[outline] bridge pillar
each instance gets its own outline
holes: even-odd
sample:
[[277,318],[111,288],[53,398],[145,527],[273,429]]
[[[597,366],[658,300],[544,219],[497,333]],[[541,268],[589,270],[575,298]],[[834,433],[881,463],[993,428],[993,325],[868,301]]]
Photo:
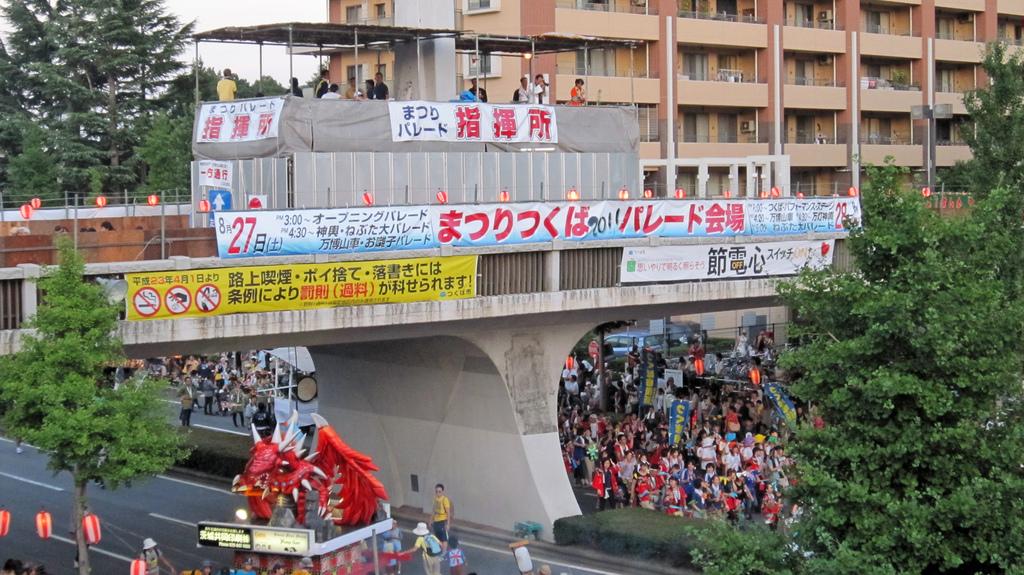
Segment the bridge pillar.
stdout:
[[492,330],[445,334],[442,328],[436,337],[310,347],[320,384],[320,411],[352,446],[372,456],[381,468],[380,476],[389,493],[392,505],[414,507],[431,512],[434,484],[444,483],[453,502],[455,518],[510,530],[516,520],[532,520],[544,525],[543,536],[551,540],[554,519],[581,513],[561,458],[557,426],[557,380],[568,352],[592,324],[551,327],[496,327]]

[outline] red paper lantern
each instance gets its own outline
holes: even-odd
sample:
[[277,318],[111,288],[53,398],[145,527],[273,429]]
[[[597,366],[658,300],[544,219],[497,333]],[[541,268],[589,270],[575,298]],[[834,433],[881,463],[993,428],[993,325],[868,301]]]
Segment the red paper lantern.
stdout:
[[95,198],[95,204],[98,208],[102,208],[106,206],[108,202],[107,198],[105,196],[101,195]]
[[685,189],[681,188],[676,188],[675,193],[675,198],[678,199],[685,199],[687,196]]
[[160,201],[160,197],[155,194],[151,194],[147,196],[147,204],[150,206],[155,206],[159,205]]
[[725,198],[729,198],[731,197],[731,193],[729,190],[725,190],[727,191],[724,191],[723,195]]
[[8,534],[10,525],[10,512],[5,509],[0,509],[0,537],[4,537]]
[[36,514],[36,528],[38,536],[42,539],[49,539],[52,533],[52,518],[50,513],[44,510],[42,510]]
[[848,195],[851,197],[857,197],[859,193],[858,188],[854,187],[851,186],[848,190]]
[[781,195],[781,189],[777,187],[772,187],[770,191],[770,194],[772,198],[779,198]]
[[827,242],[822,242],[820,250],[821,252],[822,257],[823,257],[827,256],[831,248],[829,243]]
[[145,561],[141,559],[134,559],[131,564],[130,575],[147,575],[147,566]]
[[768,197],[768,192],[766,191],[763,191],[759,192],[759,197],[762,199],[764,199]]
[[956,208],[958,209],[962,209],[963,207],[963,201],[962,197],[958,197],[956,203]]
[[931,195],[931,191],[929,187],[923,187],[921,191],[922,196],[928,199]]
[[498,196],[499,202],[503,203],[507,203],[510,199],[510,195],[508,191],[504,189],[500,191]]
[[654,197],[654,193],[652,189],[648,188],[643,191],[643,197],[646,199],[650,199]]
[[566,196],[568,201],[578,201],[580,197],[578,192],[575,187],[571,187],[568,191]]
[[36,197],[35,197],[31,199],[29,203],[33,209],[40,209],[42,203],[40,198]]
[[362,200],[364,204],[368,207],[372,207],[374,204],[374,197],[372,193],[368,192],[364,192],[362,195]]
[[804,192],[797,192],[796,196],[798,199],[802,199],[805,197],[803,193]]
[[19,209],[20,214],[23,219],[27,220],[31,219],[33,212],[33,207],[29,204],[23,204]]
[[749,372],[749,376],[752,384],[756,386],[760,386],[761,382],[761,375],[760,370],[756,368],[752,368]]
[[572,370],[575,364],[575,362],[574,357],[570,355],[571,356],[567,356],[566,362],[565,364],[567,369]]
[[628,200],[629,198],[629,191],[627,188],[623,186],[618,192],[618,198],[621,200]]
[[448,196],[447,192],[443,190],[439,190],[435,195],[438,203],[443,204],[448,204]]
[[101,540],[101,528],[99,519],[95,514],[87,513],[82,520],[82,528],[85,540],[88,545],[97,545]]
[[201,213],[208,213],[210,210],[210,202],[205,199],[201,199],[198,204],[198,211]]

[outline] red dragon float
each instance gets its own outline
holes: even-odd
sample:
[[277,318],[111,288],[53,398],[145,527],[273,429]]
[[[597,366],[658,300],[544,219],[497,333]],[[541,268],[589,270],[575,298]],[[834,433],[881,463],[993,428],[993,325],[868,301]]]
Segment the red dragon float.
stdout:
[[232,490],[246,495],[253,514],[262,519],[270,519],[273,505],[280,495],[290,495],[296,503],[296,520],[304,524],[307,493],[316,490],[319,498],[318,507],[321,517],[333,520],[335,524],[352,526],[370,523],[376,511],[378,500],[386,500],[388,496],[382,484],[372,473],[379,470],[370,457],[355,450],[342,441],[333,428],[319,415],[312,415],[317,430],[315,451],[306,455],[303,449],[305,436],[297,426],[297,413],[293,413],[285,434],[277,427],[271,436],[263,438],[252,428],[254,443],[250,459],[243,473],[235,477]]

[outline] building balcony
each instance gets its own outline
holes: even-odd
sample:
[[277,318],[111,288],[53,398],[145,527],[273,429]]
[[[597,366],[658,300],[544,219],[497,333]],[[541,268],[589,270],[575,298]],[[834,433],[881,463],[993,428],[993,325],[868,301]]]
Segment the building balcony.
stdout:
[[953,114],[965,115],[968,113],[964,102],[963,93],[948,91],[941,91],[943,87],[938,87],[935,96],[935,100],[936,104],[948,104],[951,106]]
[[936,166],[946,167],[954,165],[959,161],[967,161],[973,158],[970,147],[960,142],[943,142],[936,146]]
[[659,37],[659,28],[655,2],[648,2],[646,6],[636,6],[629,0],[610,0],[606,3],[586,2],[579,0],[558,0],[555,12],[555,28],[559,33],[616,38],[638,39],[656,41]]
[[719,158],[744,157],[758,155],[767,155],[769,151],[769,143],[724,143],[712,142],[708,143],[684,142],[677,145],[677,157],[682,158]]
[[677,18],[677,42],[687,44],[696,44],[714,46],[727,46],[733,48],[768,48],[768,29],[765,24],[740,21],[716,20],[687,16]]
[[836,54],[845,53],[846,49],[846,37],[844,31],[829,29],[811,28],[787,24],[784,30],[783,39],[784,49],[805,52],[816,52]]
[[899,35],[882,31],[875,32],[871,31],[866,31],[860,35],[860,51],[862,56],[872,56],[905,59],[920,59],[922,55],[922,42],[920,37]]
[[661,142],[641,142],[639,146],[639,159],[659,159],[662,157],[661,150]]
[[906,139],[875,135],[867,135],[860,147],[860,160],[861,164],[883,165],[888,157],[892,157],[898,166],[918,167],[923,165],[923,146],[911,144]]
[[739,77],[734,77],[738,81],[717,81],[693,80],[683,74],[678,81],[678,103],[682,105],[697,106],[716,106],[762,108],[768,106],[768,84],[748,82]]
[[976,12],[984,12],[986,3],[985,0],[934,0],[934,4],[936,8],[943,8],[959,10],[966,10]]
[[658,79],[640,77],[591,75],[587,76],[573,68],[567,72],[559,68],[556,77],[556,91],[555,96],[558,101],[568,101],[576,78],[586,79],[586,91],[588,100],[592,103],[601,103],[605,102],[624,103],[656,104],[660,102],[660,85]]
[[912,106],[923,105],[922,94],[919,88],[912,86],[896,86],[882,79],[861,77],[860,96],[860,106],[862,111],[910,113]]
[[845,88],[828,85],[816,85],[805,82],[799,82],[795,84],[786,84],[783,89],[784,96],[783,103],[785,108],[832,110],[843,110],[847,108],[847,94]]
[[935,57],[937,61],[944,61],[968,63],[976,64],[981,62],[984,53],[985,45],[980,42],[962,40],[946,39],[937,38],[935,41]]
[[848,165],[849,156],[847,144],[823,143],[786,143],[784,147],[784,153],[790,156],[793,167],[844,167]]
[[997,0],[997,12],[1001,15],[1024,16],[1024,0]]

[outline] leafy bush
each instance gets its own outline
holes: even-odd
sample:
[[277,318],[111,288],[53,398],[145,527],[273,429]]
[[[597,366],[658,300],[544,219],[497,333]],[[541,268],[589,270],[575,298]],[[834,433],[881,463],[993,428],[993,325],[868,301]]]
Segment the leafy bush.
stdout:
[[703,528],[705,521],[675,517],[639,508],[626,508],[600,512],[596,514],[563,518],[555,522],[553,531],[556,543],[560,545],[579,545],[588,546],[613,555],[663,560],[677,567],[692,566],[691,554],[695,541],[693,533]]
[[689,527],[688,532],[694,539],[696,544],[691,553],[693,562],[708,575],[789,575],[797,572],[798,559],[794,554],[787,538],[756,523],[750,523],[738,528],[720,520],[708,520],[698,529]]
[[249,451],[252,445],[252,440],[242,436],[211,431],[199,428],[191,428],[187,431],[182,431],[186,436],[186,443],[191,449],[190,456],[178,462],[177,466],[229,479],[242,472],[249,458]]

